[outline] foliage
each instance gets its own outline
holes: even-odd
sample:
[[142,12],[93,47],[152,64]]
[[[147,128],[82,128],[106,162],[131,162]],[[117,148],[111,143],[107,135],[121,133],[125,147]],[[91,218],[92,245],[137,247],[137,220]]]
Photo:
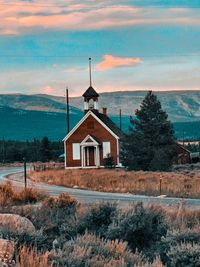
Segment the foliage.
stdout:
[[41,251],[45,251],[47,248],[46,244],[47,236],[46,236],[40,231],[39,230],[36,234],[22,233],[17,233],[13,231],[10,231],[3,229],[0,232],[0,237],[6,239],[14,241],[16,246],[16,250],[17,248],[18,252],[21,246],[26,246],[30,248],[38,247],[36,248]]
[[46,162],[51,158],[50,147],[50,142],[47,136],[45,136],[41,141],[40,152],[41,160],[42,162]]
[[47,237],[46,242],[46,247],[51,248],[53,243],[54,239],[59,237],[61,239],[66,240],[71,238],[71,231],[74,235],[74,227],[76,227],[76,216],[75,218],[76,210],[78,205],[77,201],[66,193],[62,193],[57,197],[52,197],[46,198],[38,209],[32,209],[32,212],[27,213],[27,218],[31,220],[36,228],[43,230],[43,234]]
[[86,234],[77,237],[74,241],[70,241],[65,244],[60,254],[55,255],[52,257],[57,265],[55,266],[64,267],[69,266],[78,267],[82,267],[86,266],[91,267],[119,267],[117,266],[124,267],[133,266],[136,264],[138,265],[142,263],[143,258],[139,253],[133,254],[127,247],[127,243],[120,241],[116,241],[118,240],[113,241],[102,239],[92,234]]
[[108,238],[113,240],[117,239],[127,241],[130,248],[134,251],[139,248],[139,251],[150,248],[154,243],[154,245],[161,240],[162,237],[166,235],[168,227],[165,218],[164,213],[162,209],[157,207],[151,206],[144,208],[142,203],[138,203],[131,209],[127,211],[119,213],[119,214],[115,221],[109,226],[107,236]]
[[200,265],[200,244],[183,243],[170,247],[168,254],[168,258],[169,256],[170,262],[169,267],[199,267]]
[[128,169],[141,170],[150,170],[154,171],[158,170],[162,171],[165,170],[169,170],[172,165],[175,154],[175,142],[174,131],[171,122],[167,119],[168,115],[162,110],[161,105],[159,101],[155,95],[150,91],[146,96],[143,101],[139,110],[136,110],[136,119],[131,118],[130,134],[125,138],[122,150],[123,158],[123,163]]
[[200,244],[200,241],[199,228],[190,229],[186,228],[181,229],[183,230],[175,231],[170,231],[164,239],[163,237],[159,246],[159,251],[158,251],[161,257],[162,261],[166,263],[167,265],[171,266],[171,262],[170,251],[173,246],[173,248],[184,243],[196,244]]
[[110,169],[114,168],[115,166],[113,158],[110,154],[106,154],[108,155],[104,158],[104,164],[105,168]]
[[98,204],[92,206],[88,211],[81,219],[80,221],[80,225],[78,227],[78,232],[80,233],[84,233],[86,229],[89,232],[95,233],[101,236],[101,237],[105,237],[105,234],[108,228],[108,227],[112,222],[117,213],[117,205],[113,203],[114,204],[107,202]]
[[36,267],[49,267],[51,266],[48,259],[49,257],[49,253],[47,252],[43,254],[38,253],[36,249],[35,248],[31,249],[29,247],[23,246],[20,250],[17,258],[16,267],[29,267],[27,266]]
[[30,188],[24,189],[20,191],[14,191],[11,183],[10,182],[6,182],[6,183],[0,185],[0,206],[4,207],[10,205],[17,205],[31,203],[35,203],[44,199],[47,197],[47,194],[41,191],[34,189]]
[[32,172],[30,175],[31,179],[37,182],[42,182],[69,187],[76,187],[84,189],[88,189],[96,191],[126,193],[153,195],[160,195],[160,179],[161,181],[161,190],[163,195],[179,197],[186,197],[199,198],[200,194],[200,184],[199,173],[195,171],[191,172],[144,172],[140,171],[136,172],[116,169],[111,170],[105,169],[97,169],[77,170],[49,170],[38,172]]
[[46,161],[53,160],[57,160],[60,154],[63,154],[64,149],[63,146],[63,142],[59,141],[49,141],[47,137],[44,137],[41,141],[36,139],[32,141],[12,141],[0,140],[0,162],[4,163],[21,162],[22,162],[24,157],[26,157],[27,162]]

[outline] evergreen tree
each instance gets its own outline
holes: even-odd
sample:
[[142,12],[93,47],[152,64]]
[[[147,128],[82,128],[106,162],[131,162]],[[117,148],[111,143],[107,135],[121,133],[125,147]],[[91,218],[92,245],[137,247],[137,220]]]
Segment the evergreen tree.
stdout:
[[41,160],[42,162],[46,162],[50,160],[51,159],[50,144],[49,140],[47,136],[43,137],[43,138],[41,142],[40,152]]
[[123,163],[128,169],[133,170],[143,170],[148,171],[165,170],[169,170],[172,165],[175,155],[175,140],[173,127],[171,123],[168,119],[168,115],[161,109],[161,104],[155,95],[150,91],[149,91],[143,101],[139,109],[135,113],[136,117],[131,119],[130,134],[125,138],[122,150],[123,159]]

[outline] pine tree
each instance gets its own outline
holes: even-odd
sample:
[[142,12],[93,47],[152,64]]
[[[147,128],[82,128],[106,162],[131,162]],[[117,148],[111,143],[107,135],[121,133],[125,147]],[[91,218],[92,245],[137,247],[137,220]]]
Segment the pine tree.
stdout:
[[50,147],[50,143],[48,137],[45,136],[41,141],[40,152],[41,161],[44,162],[46,162],[50,160],[51,158]]
[[173,127],[171,123],[168,119],[168,115],[162,109],[160,101],[157,98],[151,91],[149,91],[141,104],[140,109],[136,110],[135,116],[134,120],[131,116],[130,124],[131,122],[130,130],[130,134],[125,138],[122,150],[123,158],[123,163],[128,169],[133,170],[143,170],[148,171],[165,170],[169,170],[172,165],[175,155],[175,140]]

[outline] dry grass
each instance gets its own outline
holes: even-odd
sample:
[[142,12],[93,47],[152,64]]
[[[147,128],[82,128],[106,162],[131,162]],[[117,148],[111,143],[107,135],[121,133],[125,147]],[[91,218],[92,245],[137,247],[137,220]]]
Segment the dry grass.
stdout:
[[24,189],[20,191],[15,191],[10,182],[6,182],[6,183],[0,185],[0,206],[5,207],[5,206],[14,205],[24,204],[31,203],[35,203],[39,201],[44,200],[47,196],[47,194],[41,191],[34,189],[30,188]]
[[32,250],[26,247],[22,247],[19,253],[17,260],[16,267],[26,267],[30,266],[33,267],[50,267],[51,265],[49,264],[48,259],[49,253],[47,252],[43,254],[36,253],[38,252],[34,249]]
[[84,189],[89,189],[98,191],[111,192],[132,193],[137,194],[160,195],[160,177],[162,180],[162,187],[161,194],[180,197],[192,197],[196,198],[200,197],[200,173],[196,172],[181,173],[171,172],[130,172],[122,170],[116,170],[97,169],[93,170],[51,170],[40,172],[32,172],[30,176],[35,182],[42,182],[69,187],[76,187]]

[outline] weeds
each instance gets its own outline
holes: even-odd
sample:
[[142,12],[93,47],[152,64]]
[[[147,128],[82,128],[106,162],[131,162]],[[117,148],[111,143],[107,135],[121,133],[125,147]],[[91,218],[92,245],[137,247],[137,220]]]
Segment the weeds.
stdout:
[[24,189],[20,191],[18,191],[14,190],[11,183],[10,182],[6,182],[6,183],[0,185],[0,206],[3,207],[14,205],[28,204],[32,203],[31,204],[44,200],[47,196],[47,194],[41,191],[31,188]]
[[98,191],[111,192],[132,193],[137,194],[156,195],[165,194],[163,195],[182,197],[200,197],[200,175],[198,172],[194,173],[190,173],[162,172],[144,172],[140,171],[136,172],[130,172],[122,170],[117,170],[99,169],[97,170],[50,170],[42,172],[32,172],[30,175],[31,179],[37,182],[43,182],[69,187],[73,187],[75,186],[84,189],[89,189]]

